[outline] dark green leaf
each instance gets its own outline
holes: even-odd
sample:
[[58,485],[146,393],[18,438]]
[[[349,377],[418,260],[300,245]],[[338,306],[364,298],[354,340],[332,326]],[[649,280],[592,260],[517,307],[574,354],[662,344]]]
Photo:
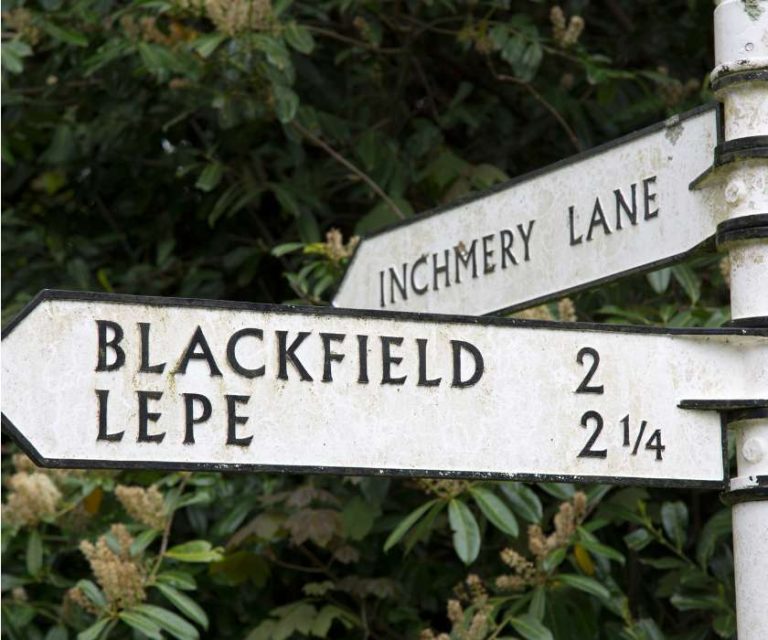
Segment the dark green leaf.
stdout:
[[171,611],[158,606],[147,604],[141,604],[132,608],[131,611],[141,614],[153,621],[162,629],[178,640],[197,640],[199,637],[199,632],[195,627],[175,613]]
[[214,549],[211,543],[205,540],[197,540],[175,546],[167,550],[165,555],[170,558],[183,562],[196,563],[207,563],[219,561],[224,557],[218,549]]
[[26,566],[28,574],[32,576],[36,576],[41,572],[43,561],[43,545],[41,536],[37,529],[32,529],[27,540],[26,559]]
[[653,541],[653,537],[646,529],[638,529],[623,537],[625,544],[632,550],[638,551],[642,549]]
[[565,560],[567,552],[566,547],[560,547],[552,550],[546,555],[542,563],[542,567],[544,571],[550,573],[556,568]]
[[502,491],[510,503],[514,511],[524,519],[529,522],[534,523],[539,523],[543,516],[543,510],[541,502],[537,495],[529,488],[524,485],[513,482],[506,482],[501,484]]
[[736,617],[734,611],[726,611],[717,615],[712,622],[712,627],[719,637],[724,638],[732,638],[736,632]]
[[302,242],[292,242],[290,243],[286,243],[276,246],[271,250],[271,254],[276,257],[280,257],[286,254],[302,249],[306,245]]
[[610,597],[610,592],[604,586],[594,579],[584,576],[573,574],[560,574],[557,578],[559,581],[566,585],[595,596],[607,601]]
[[286,71],[290,66],[290,55],[283,42],[271,35],[261,33],[255,34],[250,38],[255,47],[265,53],[268,61],[277,69],[281,71]]
[[295,22],[291,22],[284,26],[283,34],[289,45],[301,53],[305,54],[309,54],[313,51],[315,44],[314,39],[311,33],[306,27]]
[[203,58],[208,58],[227,37],[226,34],[218,32],[205,34],[197,38],[192,44],[192,48]]
[[299,98],[295,92],[289,87],[278,84],[272,86],[275,105],[275,111],[279,120],[283,123],[287,123],[293,120],[298,110],[299,104]]
[[156,586],[165,597],[180,611],[186,616],[207,630],[209,623],[208,617],[204,610],[191,598],[166,584],[158,583]]
[[418,542],[427,539],[435,520],[440,513],[446,508],[447,504],[445,501],[441,500],[434,504],[427,514],[418,521],[407,534],[404,543],[405,553],[408,554]]
[[199,176],[195,184],[197,188],[205,192],[209,192],[216,188],[220,182],[223,175],[224,166],[218,162],[212,162],[207,164]]
[[538,483],[537,486],[550,495],[562,501],[567,501],[571,499],[575,492],[575,488],[573,484],[567,483]]
[[546,611],[546,597],[547,593],[545,587],[539,586],[534,589],[529,608],[529,615],[539,621],[543,621]]
[[66,627],[60,624],[50,628],[46,634],[44,640],[68,640],[69,636],[68,632]]
[[580,544],[586,549],[592,553],[618,562],[624,565],[625,561],[623,554],[609,546],[602,544],[584,530],[580,528],[579,532]]
[[400,522],[388,537],[382,549],[386,552],[394,546],[411,528],[438,500],[431,500],[414,510]]
[[665,640],[665,636],[654,621],[648,618],[644,618],[637,621],[632,630],[640,634],[638,640]]
[[342,517],[345,532],[348,538],[355,541],[363,540],[371,530],[377,517],[381,513],[378,505],[372,504],[360,497],[354,497],[350,502],[345,505],[342,511]]
[[121,611],[118,615],[119,619],[131,627],[142,633],[152,640],[163,640],[161,629],[157,623],[143,614],[131,609]]
[[672,267],[672,272],[677,282],[681,285],[688,296],[693,306],[700,300],[701,290],[699,278],[690,267],[684,264],[680,264]]
[[727,605],[720,596],[712,594],[699,595],[695,594],[684,594],[676,593],[669,599],[674,607],[681,611],[700,610],[714,611],[721,610],[727,610]]
[[92,625],[77,635],[77,640],[98,640],[102,637],[102,633],[111,622],[110,618],[106,618],[97,621]]
[[492,524],[502,531],[516,538],[519,531],[517,520],[507,505],[489,489],[485,487],[473,487],[470,491],[480,509]]
[[661,510],[662,525],[667,535],[675,545],[677,549],[682,549],[684,542],[685,544],[688,522],[688,513],[686,505],[681,501],[663,503]]
[[83,34],[76,31],[59,26],[49,21],[43,21],[42,26],[45,31],[54,38],[64,43],[80,47],[86,47],[88,44],[88,40]]
[[647,279],[652,288],[657,294],[661,294],[665,292],[669,285],[672,273],[671,268],[666,267],[647,274]]
[[466,564],[470,564],[476,559],[480,549],[481,540],[479,528],[476,519],[467,505],[459,499],[452,499],[448,505],[448,512],[450,525],[453,532],[453,545],[459,558]]
[[130,554],[133,556],[137,556],[144,552],[145,549],[156,539],[159,534],[159,531],[153,529],[151,530],[146,530],[140,533],[134,540],[130,547]]
[[156,582],[169,585],[177,589],[190,590],[194,590],[198,587],[195,580],[192,576],[185,572],[176,570],[170,570],[157,575]]
[[100,608],[105,608],[108,603],[106,597],[98,586],[90,580],[83,579],[77,582],[76,587],[80,589],[90,601]]
[[526,640],[554,640],[553,636],[549,629],[533,616],[529,614],[526,614],[510,619],[510,623],[516,631]]
[[732,529],[732,525],[731,510],[727,508],[719,510],[714,516],[712,516],[702,529],[698,537],[696,552],[696,557],[698,562],[702,568],[706,567],[715,550],[717,543],[723,538],[731,533]]

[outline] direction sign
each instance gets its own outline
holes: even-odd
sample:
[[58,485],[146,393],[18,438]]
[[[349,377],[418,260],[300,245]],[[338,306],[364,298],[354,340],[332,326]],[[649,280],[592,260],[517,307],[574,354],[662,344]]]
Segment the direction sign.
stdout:
[[385,313],[47,291],[40,294],[3,334],[2,387],[3,425],[38,463],[52,466],[267,470],[565,480],[717,487],[724,483],[723,432],[717,412],[682,408],[726,400],[737,405],[759,397],[768,387],[768,331],[725,330],[689,331],[625,328],[488,319],[429,317]]
[[690,184],[711,167],[718,138],[717,108],[709,105],[506,183],[493,191],[401,223],[362,240],[333,302],[336,307],[479,315],[525,307],[632,272],[653,269],[684,258],[712,238],[727,209],[715,200],[722,197],[712,189],[696,189]]

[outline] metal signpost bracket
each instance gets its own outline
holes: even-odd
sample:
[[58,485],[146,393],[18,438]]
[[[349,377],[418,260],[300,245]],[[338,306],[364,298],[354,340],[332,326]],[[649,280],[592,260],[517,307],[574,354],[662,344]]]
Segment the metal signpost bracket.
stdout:
[[[723,140],[715,150],[715,166],[724,190],[727,219],[718,226],[716,239],[718,248],[729,253],[731,272],[731,304],[732,326],[765,327],[768,323],[768,1],[744,2],[740,0],[720,0],[715,10],[715,68],[712,73],[712,86],[718,99],[723,105]],[[738,640],[765,640],[768,636],[768,598],[764,583],[768,575],[768,407],[762,406],[722,412],[723,419],[736,436],[737,475],[731,479],[723,500],[732,506]]]

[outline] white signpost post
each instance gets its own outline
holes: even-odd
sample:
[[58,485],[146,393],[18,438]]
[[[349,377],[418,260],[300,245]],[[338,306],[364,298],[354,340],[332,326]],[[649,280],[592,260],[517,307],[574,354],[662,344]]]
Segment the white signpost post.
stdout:
[[36,461],[51,466],[305,471],[364,474],[455,476],[725,488],[724,433],[716,406],[750,407],[768,395],[768,330],[727,329],[695,332],[499,320],[328,310],[48,291],[33,301],[3,336],[3,423]]
[[[768,1],[719,0],[715,13],[716,63],[711,82],[723,110],[706,107],[507,184],[497,191],[380,233],[362,243],[333,304],[371,311],[346,311],[44,291],[3,331],[2,425],[37,462],[48,466],[297,471],[599,482],[726,489],[723,498],[732,504],[739,640],[768,639],[768,605],[763,584],[768,573],[768,95]],[[395,311],[477,314],[520,308],[629,273],[672,263],[711,243],[730,255],[732,328],[691,331],[562,324],[389,313]],[[736,430],[737,476],[728,479],[724,428]]]

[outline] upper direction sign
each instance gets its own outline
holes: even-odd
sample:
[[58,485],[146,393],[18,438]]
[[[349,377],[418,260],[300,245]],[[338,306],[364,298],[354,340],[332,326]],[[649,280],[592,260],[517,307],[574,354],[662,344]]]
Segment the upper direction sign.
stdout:
[[2,384],[3,425],[38,463],[52,466],[265,470],[605,482],[629,484],[720,487],[724,484],[723,431],[718,413],[680,408],[720,400],[743,401],[756,398],[768,388],[768,331],[726,329],[694,332],[559,324],[496,319],[424,317],[376,312],[358,312],[48,291],[37,297],[3,335]]
[[653,269],[684,257],[712,238],[727,209],[712,200],[720,196],[713,189],[695,190],[689,185],[712,165],[718,137],[717,107],[709,105],[504,184],[495,190],[388,228],[362,241],[333,302],[336,307],[477,315],[521,308],[636,271]]

